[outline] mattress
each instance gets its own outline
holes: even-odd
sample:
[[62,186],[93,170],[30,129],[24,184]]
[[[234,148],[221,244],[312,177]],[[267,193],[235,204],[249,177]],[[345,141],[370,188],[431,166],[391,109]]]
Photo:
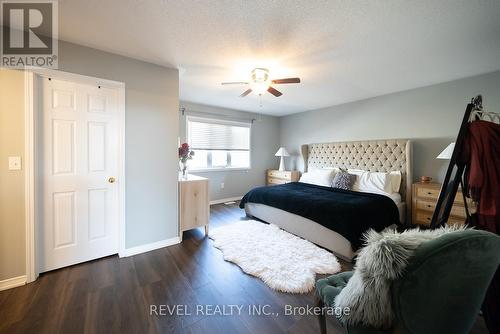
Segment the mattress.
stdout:
[[399,212],[394,200],[383,195],[365,192],[359,192],[299,182],[294,182],[270,187],[258,187],[251,190],[243,197],[239,207],[244,208],[245,203],[256,203],[268,205],[306,218],[337,232],[349,240],[354,250],[362,246],[362,234],[370,228],[379,231],[390,225],[399,223],[400,219]]
[[[355,255],[352,249],[350,242],[340,234],[321,225],[313,221],[295,214],[276,208],[262,204],[254,203],[246,203],[245,207],[245,211],[247,215],[257,218],[268,223],[273,224],[289,232],[305,239],[331,251],[344,260],[351,262]],[[403,222],[405,215],[405,202],[397,204],[400,216]]]

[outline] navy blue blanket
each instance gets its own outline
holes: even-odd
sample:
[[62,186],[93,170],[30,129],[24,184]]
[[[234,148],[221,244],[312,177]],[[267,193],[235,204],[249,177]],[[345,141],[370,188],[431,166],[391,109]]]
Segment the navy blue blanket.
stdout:
[[399,215],[397,207],[393,200],[386,196],[377,194],[350,191],[298,182],[287,184],[254,188],[245,195],[241,201],[240,208],[244,208],[246,202],[263,204],[296,214],[314,221],[340,234],[350,241],[353,250],[357,250],[362,244],[361,238],[363,233],[370,228],[379,231],[393,224],[399,224]]

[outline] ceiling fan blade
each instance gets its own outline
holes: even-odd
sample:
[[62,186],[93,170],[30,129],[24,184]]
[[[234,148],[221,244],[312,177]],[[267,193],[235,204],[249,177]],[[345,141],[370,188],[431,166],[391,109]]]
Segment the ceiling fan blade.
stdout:
[[298,83],[302,82],[299,80],[301,79],[297,77],[295,78],[288,78],[278,79],[272,80],[272,83],[275,84],[285,84]]
[[278,97],[282,95],[282,93],[274,88],[270,86],[269,87],[267,90],[267,91],[276,97]]
[[252,91],[252,89],[250,88],[244,92],[240,95],[240,97],[244,97],[251,93]]
[[227,85],[242,84],[248,84],[248,82],[222,82],[221,85]]

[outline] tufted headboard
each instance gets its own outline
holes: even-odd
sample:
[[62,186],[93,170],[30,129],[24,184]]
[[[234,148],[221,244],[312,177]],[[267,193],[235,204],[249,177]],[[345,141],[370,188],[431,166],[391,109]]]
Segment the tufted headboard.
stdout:
[[411,197],[411,186],[413,181],[412,168],[412,144],[410,140],[404,139],[389,139],[385,140],[337,142],[317,144],[302,145],[301,149],[304,162],[304,173],[310,168],[338,167],[346,169],[359,169],[376,172],[381,172],[400,171],[402,175],[402,180],[400,190],[401,197],[406,203],[406,218],[410,217]]

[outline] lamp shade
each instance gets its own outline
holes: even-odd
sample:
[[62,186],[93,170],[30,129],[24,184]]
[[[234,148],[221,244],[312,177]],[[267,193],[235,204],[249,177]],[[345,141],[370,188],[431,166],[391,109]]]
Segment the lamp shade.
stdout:
[[447,160],[451,159],[454,150],[455,144],[456,143],[452,142],[435,158],[438,159],[442,159]]
[[287,148],[282,147],[281,146],[277,152],[276,152],[275,156],[282,157],[288,157],[289,155],[289,154],[286,149]]

